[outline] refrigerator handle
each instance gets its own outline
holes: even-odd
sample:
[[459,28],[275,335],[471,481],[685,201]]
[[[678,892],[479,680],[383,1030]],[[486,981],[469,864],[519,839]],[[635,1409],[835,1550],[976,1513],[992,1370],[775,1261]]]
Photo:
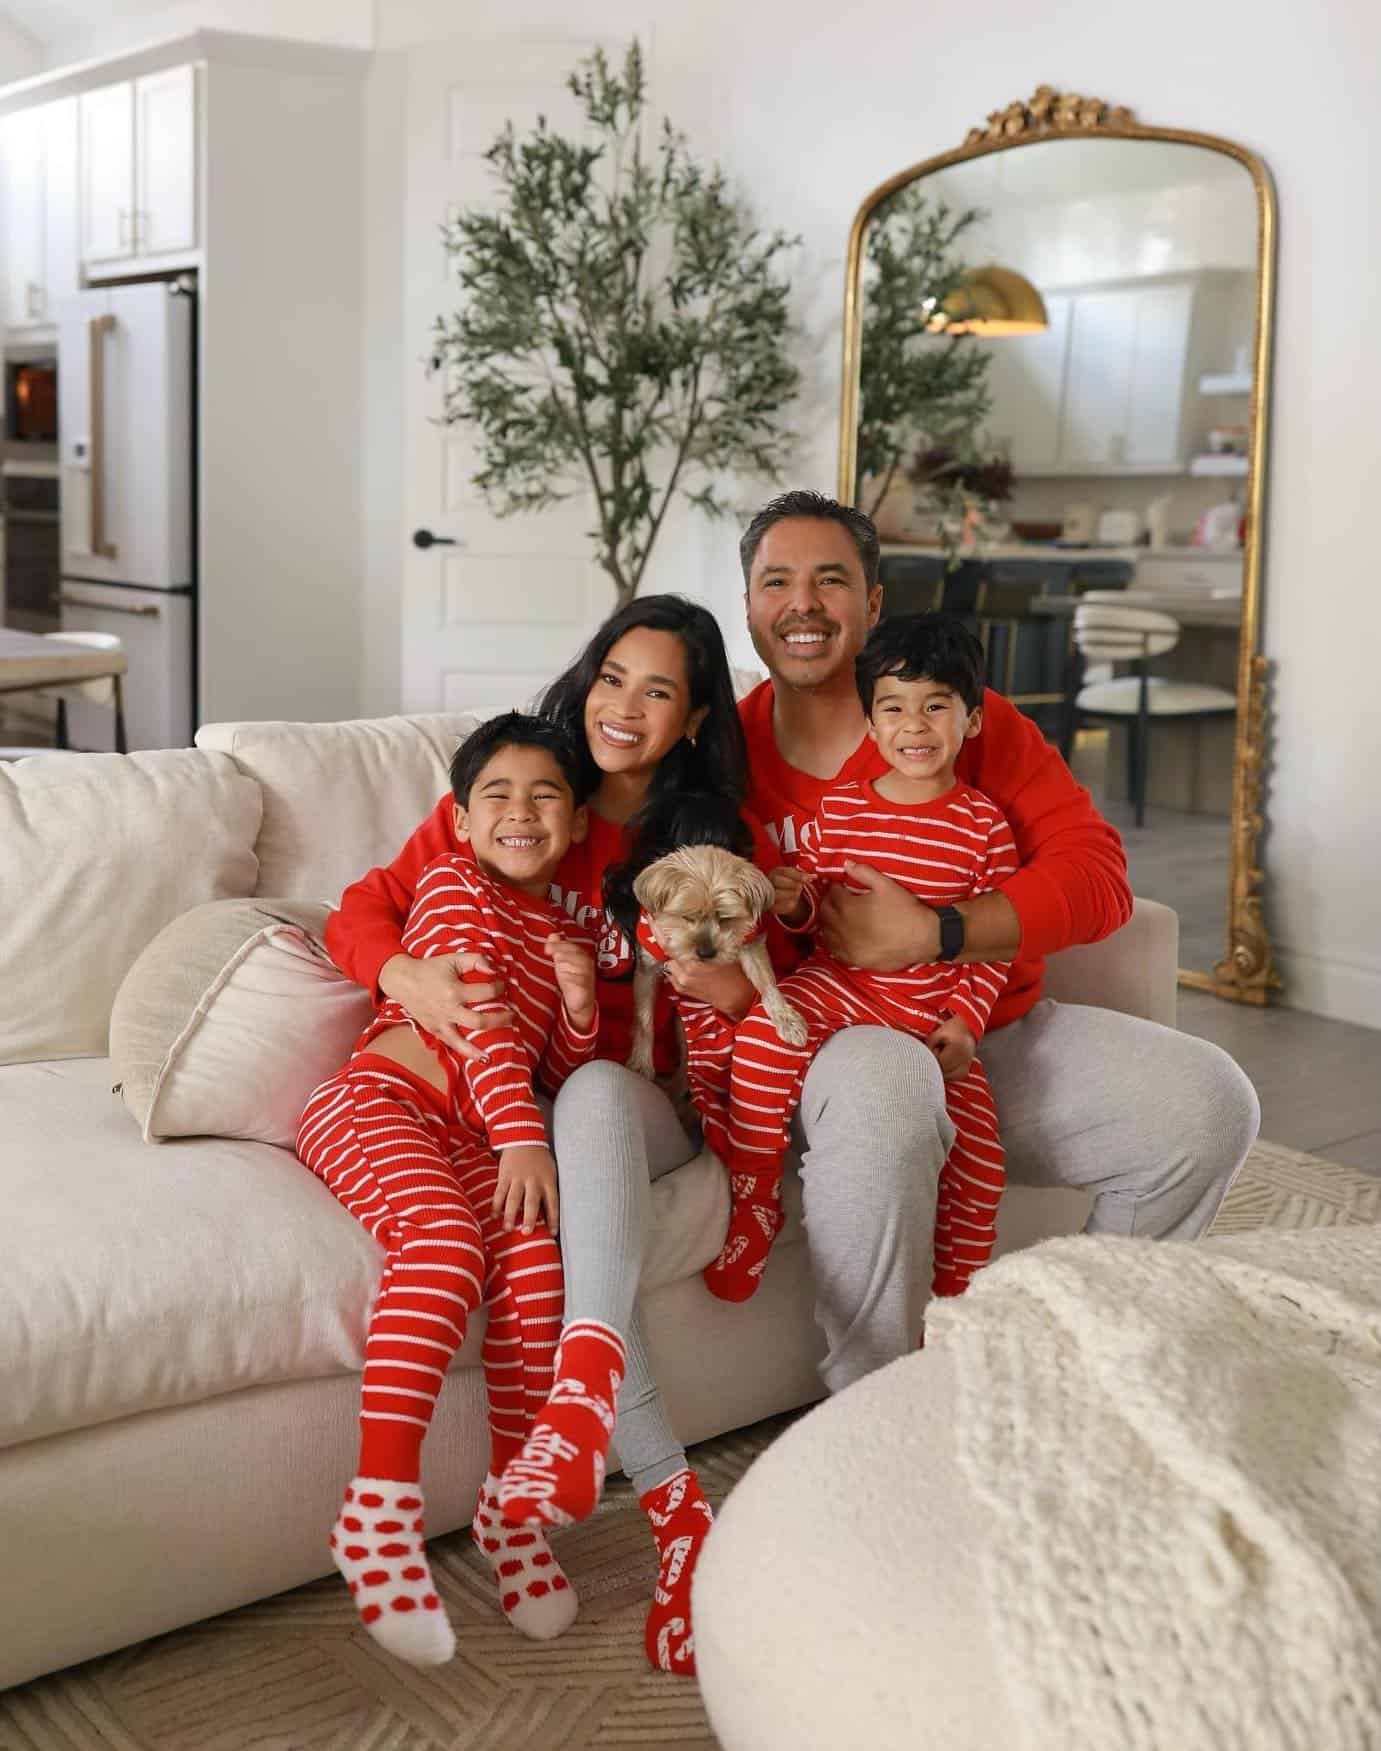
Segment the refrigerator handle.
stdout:
[[118,556],[115,544],[106,540],[105,528],[104,409],[104,336],[115,328],[115,316],[108,313],[88,319],[89,371],[90,474],[90,552],[95,556],[113,560]]
[[142,604],[131,606],[116,603],[103,599],[99,600],[63,591],[59,599],[62,605],[99,610],[103,613],[110,613],[141,617],[160,617],[161,610],[156,604]]

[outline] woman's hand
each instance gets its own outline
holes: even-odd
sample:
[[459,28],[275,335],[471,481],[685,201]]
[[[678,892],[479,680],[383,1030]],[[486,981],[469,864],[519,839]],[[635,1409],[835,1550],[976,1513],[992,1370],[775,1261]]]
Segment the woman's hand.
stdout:
[[593,956],[587,948],[554,932],[545,940],[545,952],[552,959],[557,982],[568,1019],[577,1033],[588,1034],[595,1016],[595,969]]
[[544,1212],[552,1236],[558,1233],[559,1215],[556,1169],[551,1151],[543,1145],[521,1145],[508,1148],[499,1153],[497,1182],[492,1202],[492,1213],[500,1219],[504,1232],[510,1232],[519,1225],[524,1234],[531,1233]]
[[706,1002],[735,1022],[740,1020],[757,998],[756,990],[738,963],[707,962],[692,958],[667,960],[666,973],[677,992],[697,1001]]
[[[514,1016],[507,1008],[477,1009],[502,997],[506,986],[483,955],[474,952],[420,959],[401,953],[388,959],[378,975],[379,986],[386,996],[399,1003],[420,1026],[469,1060],[482,1060],[486,1054],[463,1036],[467,1033],[512,1023]],[[487,976],[487,982],[465,978],[474,972]]]

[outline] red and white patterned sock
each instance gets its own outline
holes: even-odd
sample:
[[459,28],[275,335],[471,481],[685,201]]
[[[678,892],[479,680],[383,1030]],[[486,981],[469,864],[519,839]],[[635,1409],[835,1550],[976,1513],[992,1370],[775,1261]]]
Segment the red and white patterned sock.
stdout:
[[481,1487],[472,1526],[472,1538],[493,1569],[498,1586],[501,1608],[511,1624],[523,1635],[538,1640],[554,1639],[571,1626],[578,1612],[578,1598],[540,1531],[506,1525],[500,1514],[497,1477],[491,1471]]
[[699,1552],[713,1522],[713,1514],[700,1489],[696,1474],[687,1467],[638,1498],[649,1520],[660,1557],[658,1577],[644,1632],[647,1659],[657,1669],[692,1676],[696,1670],[691,1619],[691,1582]]
[[712,1294],[729,1302],[743,1302],[750,1298],[759,1286],[771,1247],[785,1220],[780,1200],[780,1177],[735,1173],[731,1175],[731,1214],[725,1241],[718,1257],[704,1268],[703,1277]]
[[499,1483],[498,1498],[504,1518],[513,1524],[530,1526],[571,1524],[589,1517],[598,1502],[604,1483],[606,1453],[614,1426],[618,1391],[624,1375],[625,1346],[617,1331],[599,1321],[582,1320],[566,1326],[556,1352],[553,1389],[519,1455],[506,1468]]
[[416,1665],[440,1665],[455,1654],[455,1637],[438,1596],[425,1553],[422,1494],[418,1483],[356,1476],[348,1486],[329,1540],[333,1560],[347,1583],[364,1627],[375,1640],[400,1659]]

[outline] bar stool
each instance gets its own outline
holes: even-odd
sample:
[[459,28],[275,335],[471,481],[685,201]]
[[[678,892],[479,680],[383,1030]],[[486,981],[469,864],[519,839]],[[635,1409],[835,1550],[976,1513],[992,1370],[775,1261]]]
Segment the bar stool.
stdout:
[[1119,601],[1117,592],[1088,592],[1075,610],[1073,637],[1081,662],[1129,666],[1131,674],[1103,677],[1080,686],[1066,705],[1062,752],[1068,761],[1075,729],[1081,718],[1120,724],[1126,728],[1128,789],[1138,829],[1143,827],[1151,724],[1236,715],[1236,696],[1217,687],[1153,676],[1148,665],[1174,648],[1180,637],[1179,621],[1159,610],[1129,606]]

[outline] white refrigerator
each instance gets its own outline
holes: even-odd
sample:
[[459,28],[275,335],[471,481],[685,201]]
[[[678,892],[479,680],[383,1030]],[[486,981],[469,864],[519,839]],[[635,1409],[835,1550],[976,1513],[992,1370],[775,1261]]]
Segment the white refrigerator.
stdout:
[[[184,277],[87,291],[66,302],[58,318],[59,449],[61,476],[61,609],[63,630],[115,633],[126,651],[125,710],[129,750],[189,746],[195,728],[196,666],[193,397],[195,317],[195,283]],[[112,712],[84,700],[68,704],[71,745],[96,749],[113,747]]]

